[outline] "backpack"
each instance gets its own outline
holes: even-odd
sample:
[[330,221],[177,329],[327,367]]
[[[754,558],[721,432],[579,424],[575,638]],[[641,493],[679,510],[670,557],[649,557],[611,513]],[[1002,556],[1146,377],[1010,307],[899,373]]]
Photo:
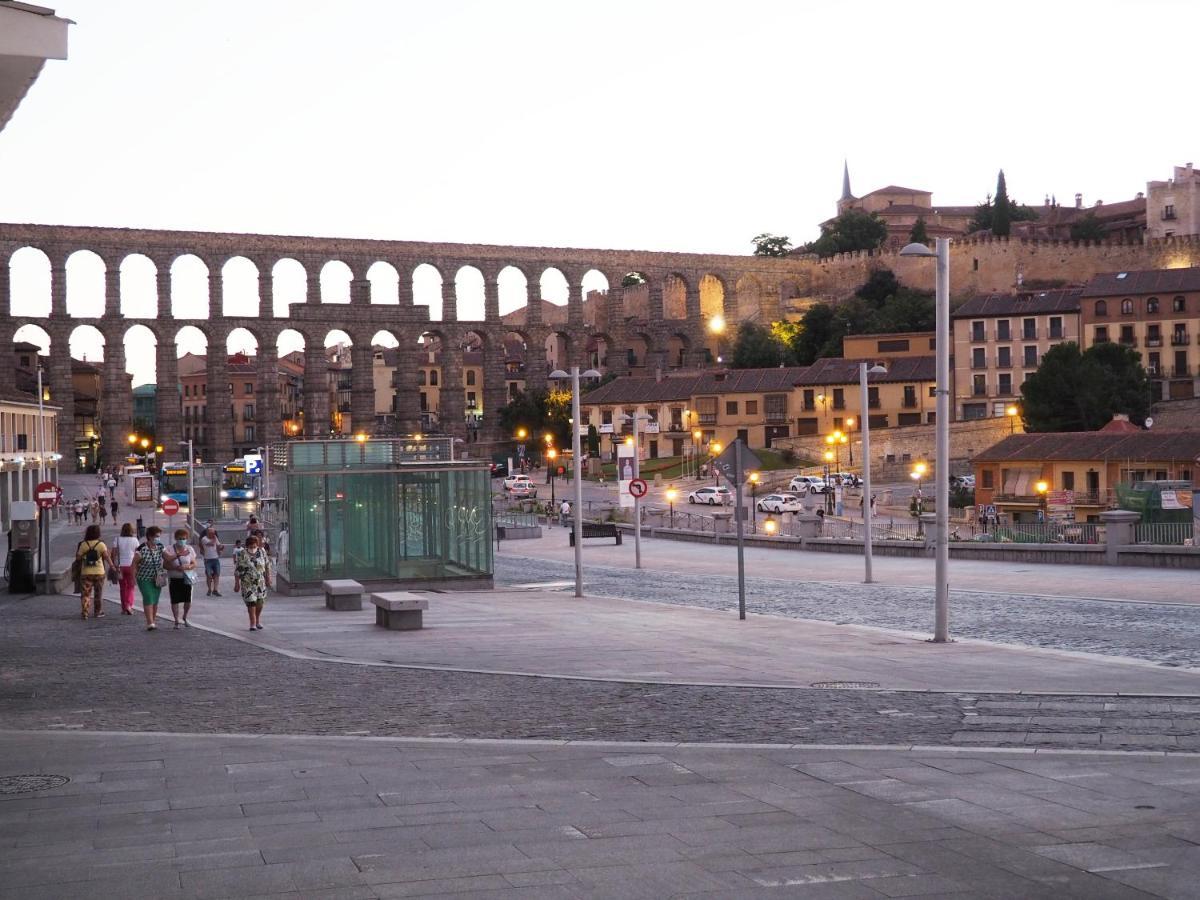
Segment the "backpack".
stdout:
[[84,563],[89,566],[93,566],[99,564],[100,560],[100,555],[96,549],[96,545],[94,542],[85,552],[83,558]]

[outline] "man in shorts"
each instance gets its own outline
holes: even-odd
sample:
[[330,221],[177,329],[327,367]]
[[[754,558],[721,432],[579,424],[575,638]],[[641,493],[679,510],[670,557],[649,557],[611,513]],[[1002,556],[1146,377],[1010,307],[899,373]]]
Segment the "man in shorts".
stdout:
[[221,570],[221,562],[220,555],[225,546],[219,541],[215,528],[208,527],[200,541],[204,563],[207,591],[207,596],[221,596],[218,589]]

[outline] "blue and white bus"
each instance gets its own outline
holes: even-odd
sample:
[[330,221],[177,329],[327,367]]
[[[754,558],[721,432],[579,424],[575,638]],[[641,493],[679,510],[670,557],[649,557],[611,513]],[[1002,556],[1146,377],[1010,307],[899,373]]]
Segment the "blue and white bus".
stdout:
[[159,503],[171,499],[177,501],[181,507],[189,506],[189,480],[190,466],[187,461],[165,463],[159,473]]
[[248,474],[245,458],[239,458],[223,466],[222,484],[220,491],[220,500],[235,502],[254,501],[259,495],[259,476]]

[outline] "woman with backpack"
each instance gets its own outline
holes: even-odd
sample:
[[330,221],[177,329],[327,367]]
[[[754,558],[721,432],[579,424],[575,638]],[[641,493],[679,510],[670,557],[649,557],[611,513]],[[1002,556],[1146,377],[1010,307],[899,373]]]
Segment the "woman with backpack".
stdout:
[[143,608],[148,631],[156,630],[156,620],[161,588],[167,585],[167,575],[164,567],[162,543],[158,540],[162,530],[157,526],[151,526],[146,530],[145,542],[138,547],[133,558],[133,565],[137,586],[142,598]]
[[[191,605],[193,585],[197,579],[197,554],[195,549],[189,545],[189,531],[185,528],[180,528],[175,531],[175,540],[169,548],[163,551],[163,557],[168,577],[168,587],[175,630],[179,629],[181,622],[184,627],[190,627],[188,620]],[[182,619],[180,619],[180,607],[182,607]]]
[[100,539],[100,526],[92,524],[88,526],[83,539],[77,546],[76,559],[78,564],[81,605],[81,619],[88,620],[90,607],[95,618],[104,617],[103,602],[103,592],[106,574],[111,569],[115,568],[107,547]]

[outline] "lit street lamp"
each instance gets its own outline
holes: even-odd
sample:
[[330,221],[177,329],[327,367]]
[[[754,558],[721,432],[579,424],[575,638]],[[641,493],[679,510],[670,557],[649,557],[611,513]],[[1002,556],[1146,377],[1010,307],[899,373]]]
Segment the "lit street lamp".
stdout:
[[832,514],[833,510],[833,495],[830,484],[831,470],[831,465],[834,459],[834,453],[831,449],[824,452],[824,480],[825,488],[824,492],[825,500],[826,514]]
[[926,463],[918,462],[913,465],[910,476],[916,483],[915,493],[909,507],[912,513],[917,519],[918,527],[917,534],[924,535],[923,524],[921,517],[923,509],[922,481],[928,470]]
[[713,461],[714,486],[719,486],[719,474],[715,465],[715,461],[721,452],[723,448],[719,441],[711,441],[709,445],[709,454]]
[[[853,455],[853,445],[852,441],[848,441],[848,466],[852,469],[854,464]],[[852,433],[855,423],[854,417],[850,417],[846,419],[847,436]]]
[[899,251],[899,256],[935,258],[935,366],[936,374],[935,397],[935,470],[940,474],[936,480],[935,511],[935,617],[933,642],[949,642],[948,524],[950,455],[949,444],[950,350],[949,239],[938,237],[933,250],[921,243],[910,243]]
[[1047,498],[1047,493],[1050,487],[1048,482],[1044,480],[1039,480],[1034,486],[1039,499],[1039,519],[1043,524],[1046,520]]
[[757,522],[756,491],[761,479],[760,472],[753,471],[748,474],[748,479],[750,483],[752,496],[751,509],[752,525],[755,533],[757,530]]
[[552,511],[556,500],[555,491],[557,450],[551,445],[546,452],[546,456],[549,462],[547,466],[551,491],[551,497]]
[[676,488],[670,487],[665,490],[665,496],[669,504],[671,528],[674,528],[675,524],[674,519],[674,503],[678,496],[678,492]]
[[1010,434],[1015,433],[1015,420],[1019,413],[1017,406],[1011,404],[1006,407],[1005,413],[1009,420],[1010,424]]

